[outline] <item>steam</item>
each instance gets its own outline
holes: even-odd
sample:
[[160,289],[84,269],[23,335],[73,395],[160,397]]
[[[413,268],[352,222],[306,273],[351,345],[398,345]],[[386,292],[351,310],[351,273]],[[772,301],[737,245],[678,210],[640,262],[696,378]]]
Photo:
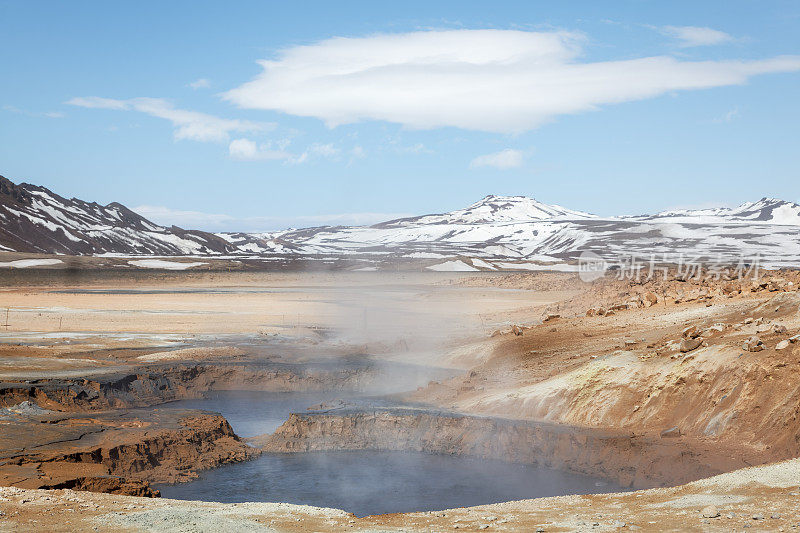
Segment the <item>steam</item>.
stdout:
[[337,288],[338,314],[334,321],[333,343],[350,349],[353,356],[371,360],[383,374],[382,379],[370,386],[373,392],[388,394],[411,390],[456,373],[460,369],[448,359],[455,347],[463,343],[465,338],[484,336],[484,331],[480,319],[465,310],[463,298],[448,287],[431,287],[429,279],[425,285],[410,282],[403,274],[388,274],[376,273],[348,286]]

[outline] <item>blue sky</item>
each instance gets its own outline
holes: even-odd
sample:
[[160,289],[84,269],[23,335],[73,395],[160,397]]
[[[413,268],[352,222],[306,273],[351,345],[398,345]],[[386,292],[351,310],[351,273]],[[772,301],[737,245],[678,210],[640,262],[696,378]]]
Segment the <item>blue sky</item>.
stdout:
[[488,194],[519,194],[602,215],[649,212],[683,206],[733,205],[767,196],[800,201],[800,4],[792,1],[660,2],[373,2],[49,2],[0,0],[0,67],[0,173],[11,179],[44,185],[65,196],[138,207],[155,221],[214,230],[257,230],[330,223],[368,223],[399,214],[439,212],[463,207]]

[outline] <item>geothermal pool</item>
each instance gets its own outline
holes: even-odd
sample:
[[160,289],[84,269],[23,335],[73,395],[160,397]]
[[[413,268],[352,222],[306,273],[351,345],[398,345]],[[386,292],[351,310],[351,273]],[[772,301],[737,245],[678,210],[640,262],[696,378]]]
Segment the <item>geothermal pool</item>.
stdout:
[[[523,499],[571,494],[622,491],[621,487],[595,478],[540,467],[465,457],[419,453],[368,451],[344,451],[283,454],[266,453],[252,461],[229,465],[202,473],[198,480],[181,484],[156,486],[166,498],[228,502],[264,501],[302,504],[343,509],[359,516],[397,512],[429,511]],[[333,393],[213,392],[205,399],[174,402],[166,407],[207,409],[223,413],[239,436],[246,437],[272,432],[293,412],[304,412],[307,407],[324,402],[332,404],[341,397]]]

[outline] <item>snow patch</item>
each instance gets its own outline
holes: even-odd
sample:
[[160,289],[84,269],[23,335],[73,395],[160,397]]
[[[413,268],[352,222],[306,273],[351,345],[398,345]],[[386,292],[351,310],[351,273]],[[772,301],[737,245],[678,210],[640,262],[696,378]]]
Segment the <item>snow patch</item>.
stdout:
[[467,264],[460,260],[453,260],[426,267],[427,269],[437,271],[451,272],[464,271],[479,271],[479,269],[473,267]]
[[185,270],[194,267],[209,264],[205,262],[185,262],[169,261],[157,259],[146,259],[142,260],[127,261],[129,265],[145,268],[157,269],[176,270]]
[[54,265],[64,263],[58,259],[25,259],[23,260],[18,260],[7,262],[0,262],[0,268],[26,268],[40,266]]

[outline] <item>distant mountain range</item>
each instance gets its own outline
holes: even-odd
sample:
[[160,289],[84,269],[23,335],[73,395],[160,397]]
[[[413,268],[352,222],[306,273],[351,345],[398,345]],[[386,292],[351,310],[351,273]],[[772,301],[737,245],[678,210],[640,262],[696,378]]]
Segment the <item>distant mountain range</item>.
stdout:
[[522,262],[565,262],[589,250],[605,257],[640,256],[676,257],[680,255],[729,260],[759,255],[772,265],[800,265],[800,205],[768,197],[739,207],[670,211],[649,215],[603,217],[546,204],[524,196],[488,196],[463,210],[392,220],[370,226],[350,227],[322,227],[262,233],[213,233],[156,225],[117,202],[103,206],[77,199],[66,199],[42,187],[23,183],[18,185],[0,176],[0,250],[64,254],[179,256],[307,257],[358,257],[383,262],[397,259],[434,261],[460,257],[465,269],[519,268]]
[[17,185],[0,175],[0,250],[57,254],[198,255],[236,253],[236,248],[220,237],[206,232],[185,230],[176,227],[166,228],[153,223],[122,205],[114,202],[105,206],[76,199],[66,199],[45,188],[24,183]]

